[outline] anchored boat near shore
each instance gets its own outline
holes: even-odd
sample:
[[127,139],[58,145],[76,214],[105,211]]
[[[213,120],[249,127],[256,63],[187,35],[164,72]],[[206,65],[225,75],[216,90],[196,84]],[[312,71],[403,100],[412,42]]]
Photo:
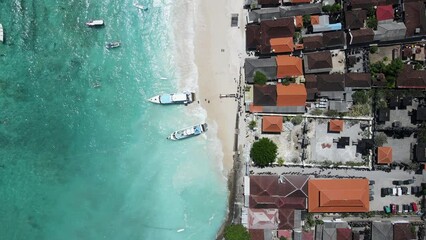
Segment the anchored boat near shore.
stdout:
[[4,35],[3,28],[2,24],[0,24],[0,42],[4,42]]
[[149,102],[160,104],[184,104],[186,105],[193,102],[195,98],[195,93],[191,92],[185,92],[181,93],[165,94],[158,95],[148,99]]
[[204,132],[206,132],[208,128],[206,123],[202,123],[204,124],[199,124],[183,129],[174,132],[166,139],[174,140],[178,140],[185,139],[190,137],[197,136]]
[[104,21],[102,20],[91,20],[93,21],[86,22],[86,25],[89,27],[99,27],[104,25]]
[[120,47],[121,43],[117,41],[113,41],[115,42],[107,42],[105,45],[106,48],[109,49],[116,48]]

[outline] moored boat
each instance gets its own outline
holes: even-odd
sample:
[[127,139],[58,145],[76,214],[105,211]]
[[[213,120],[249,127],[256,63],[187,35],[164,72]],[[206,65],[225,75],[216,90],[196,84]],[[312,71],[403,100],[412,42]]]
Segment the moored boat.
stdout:
[[147,8],[146,7],[142,5],[137,2],[135,2],[134,1],[133,6],[141,10],[147,10]]
[[0,26],[0,42],[3,42],[4,40],[4,36],[3,27],[1,23]]
[[109,49],[120,47],[121,43],[117,41],[113,42],[107,42],[105,45],[106,48]]
[[97,27],[102,26],[104,25],[104,21],[102,20],[91,20],[93,21],[86,22],[86,25],[90,27]]
[[191,92],[185,92],[181,93],[165,94],[158,95],[148,99],[149,102],[160,104],[185,104],[185,105],[193,102],[195,98],[195,93]]
[[206,132],[208,128],[206,123],[202,123],[204,124],[199,124],[186,128],[174,132],[166,139],[174,140],[178,140],[185,139],[190,137],[197,136],[204,132]]

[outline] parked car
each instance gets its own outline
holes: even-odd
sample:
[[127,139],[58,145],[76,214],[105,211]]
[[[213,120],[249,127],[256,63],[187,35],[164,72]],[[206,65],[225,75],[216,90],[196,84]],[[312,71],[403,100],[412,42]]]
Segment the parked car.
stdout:
[[418,210],[417,204],[414,202],[412,202],[411,205],[414,212],[417,212]]
[[401,196],[402,195],[402,191],[401,187],[398,187],[397,190],[397,196]]
[[404,185],[408,185],[414,183],[414,180],[412,179],[407,179],[409,180],[404,180],[403,183]]
[[414,196],[417,192],[417,187],[416,186],[412,186],[411,188],[411,192]]
[[390,206],[392,214],[396,214],[397,210],[396,212],[396,205],[394,204],[390,204]]
[[388,214],[392,211],[391,210],[389,206],[384,206],[384,212]]
[[413,211],[413,208],[411,204],[408,204],[408,211],[411,212]]
[[403,205],[403,212],[406,213],[408,212],[409,208],[407,204],[403,204],[402,207]]
[[374,200],[374,196],[370,195],[369,200],[372,201]]
[[403,195],[407,195],[408,193],[408,188],[404,186],[402,188],[401,186],[402,193]]
[[394,180],[392,183],[395,185],[402,185],[403,183],[403,181],[401,180]]
[[396,205],[396,210],[398,213],[402,213],[402,205],[401,208],[399,204]]
[[392,195],[395,196],[397,195],[397,188],[392,188]]
[[369,183],[369,185],[374,185],[375,183],[375,181],[374,180],[370,180]]

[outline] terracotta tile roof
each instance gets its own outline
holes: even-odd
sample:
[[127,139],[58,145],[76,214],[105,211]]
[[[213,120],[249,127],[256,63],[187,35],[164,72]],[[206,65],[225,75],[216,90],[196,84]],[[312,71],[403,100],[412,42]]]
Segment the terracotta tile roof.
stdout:
[[250,239],[253,240],[265,240],[264,235],[264,230],[262,229],[249,229]]
[[250,176],[250,195],[266,196],[279,195],[283,193],[283,192],[280,188],[279,190],[278,180],[278,176],[267,176],[254,175]]
[[344,85],[344,76],[345,75],[336,73],[337,74],[320,74],[316,75],[318,92],[319,91],[344,91],[345,86]]
[[295,27],[298,28],[303,28],[303,17],[301,16],[295,16]]
[[259,44],[260,46],[260,25],[256,24],[250,24],[246,25],[246,49],[251,50],[256,50],[258,46]]
[[320,51],[322,52],[317,52],[306,54],[308,62],[308,67],[310,70],[315,69],[322,69],[331,68],[333,67],[332,63],[332,59],[331,52],[329,51]]
[[274,85],[266,85],[262,86],[258,85],[254,85],[253,102],[255,106],[276,106],[276,100],[277,96],[276,91],[276,86]]
[[263,112],[263,107],[261,106],[255,106],[252,102],[249,106],[249,111],[252,113],[256,113]]
[[406,36],[411,36],[415,35],[416,28],[420,28],[420,32],[417,34],[425,34],[426,32],[425,8],[423,1],[407,2],[404,1],[403,5],[404,7],[404,15],[405,19],[404,21],[407,29],[406,30]]
[[271,196],[262,196],[250,195],[249,199],[249,207],[252,208],[281,208],[302,209],[306,209],[306,197],[285,197],[277,195]]
[[292,56],[282,55],[280,55],[276,57],[277,69],[277,78],[292,77],[300,76],[303,75],[302,60],[301,58]]
[[279,209],[279,218],[280,222],[278,228],[280,229],[284,229],[289,230],[293,229],[294,225],[294,209]]
[[329,131],[332,132],[336,132],[341,133],[339,132],[343,131],[343,128],[344,124],[343,120],[342,120],[332,119],[334,120],[330,120],[329,125]]
[[263,116],[262,121],[262,132],[267,133],[280,133],[282,132],[283,122],[283,117],[281,116]]
[[302,240],[313,240],[314,238],[314,230],[309,230],[311,231],[302,231]]
[[346,41],[345,39],[345,35],[344,31],[334,31],[332,32],[324,32],[323,35],[323,44],[328,47],[343,46],[344,46]]
[[345,87],[360,88],[370,88],[371,86],[371,74],[367,73],[346,73],[345,76]]
[[325,46],[323,43],[323,36],[319,35],[316,35],[312,36],[306,35],[303,39],[303,41],[305,49],[309,50],[318,49],[325,47]]
[[392,5],[385,5],[381,6],[378,6],[376,10],[376,17],[378,21],[387,20],[388,20],[394,19],[394,11]]
[[358,9],[359,10],[346,11],[345,14],[345,23],[346,29],[356,29],[363,28],[364,26],[364,22],[366,21],[367,17],[367,11]]
[[392,147],[378,147],[378,160],[377,158],[378,164],[388,164],[392,163]]
[[249,209],[248,212],[248,228],[251,229],[276,229],[278,228],[279,216],[278,209]]
[[271,51],[275,53],[280,53],[293,52],[294,48],[293,38],[291,37],[287,37],[283,38],[271,38],[270,41]]
[[308,201],[308,211],[311,212],[369,212],[369,184],[367,179],[310,179],[308,183],[308,190],[309,196]]
[[364,29],[353,30],[348,33],[348,36],[350,40],[350,44],[354,44],[363,43],[373,42],[374,38],[374,33],[373,29],[369,28],[362,28]]
[[415,232],[412,232],[411,229],[411,224],[409,223],[395,223],[393,227],[393,240],[413,240],[417,239]]
[[267,54],[271,52],[270,39],[272,38],[293,37],[294,31],[295,33],[294,19],[292,16],[287,18],[281,18],[274,20],[264,20],[260,22],[261,30],[261,41],[260,52],[263,54]]
[[411,65],[405,65],[403,70],[398,76],[396,82],[397,87],[400,88],[426,88],[426,71],[424,70],[414,70]]
[[307,93],[306,89],[304,84],[290,84],[286,86],[282,84],[278,84],[277,87],[277,106],[305,106],[306,103]]
[[317,15],[312,15],[310,19],[311,19],[311,25],[315,25],[319,24],[319,16]]
[[335,240],[352,240],[352,230],[348,228],[337,228],[337,239]]

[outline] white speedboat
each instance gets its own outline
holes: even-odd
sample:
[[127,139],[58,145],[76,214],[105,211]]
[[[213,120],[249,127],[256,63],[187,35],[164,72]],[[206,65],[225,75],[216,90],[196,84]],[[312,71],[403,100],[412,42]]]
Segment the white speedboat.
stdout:
[[134,1],[133,6],[141,10],[146,10],[148,9],[144,6],[136,2],[135,3]]
[[158,95],[153,97],[147,100],[153,103],[162,104],[184,104],[186,105],[193,102],[195,98],[195,93],[191,92],[184,92],[184,93],[164,94]]
[[86,25],[90,27],[97,27],[102,26],[104,25],[104,21],[102,20],[91,20],[93,21],[86,22]]
[[0,24],[0,42],[4,42],[4,35],[3,28],[2,24]]
[[191,137],[200,135],[202,133],[207,131],[207,124],[205,123],[201,124],[199,124],[183,129],[173,132],[168,138],[168,139],[173,140],[178,140],[185,139]]
[[109,49],[116,48],[120,47],[121,43],[117,41],[113,42],[107,42],[105,45],[106,48]]

